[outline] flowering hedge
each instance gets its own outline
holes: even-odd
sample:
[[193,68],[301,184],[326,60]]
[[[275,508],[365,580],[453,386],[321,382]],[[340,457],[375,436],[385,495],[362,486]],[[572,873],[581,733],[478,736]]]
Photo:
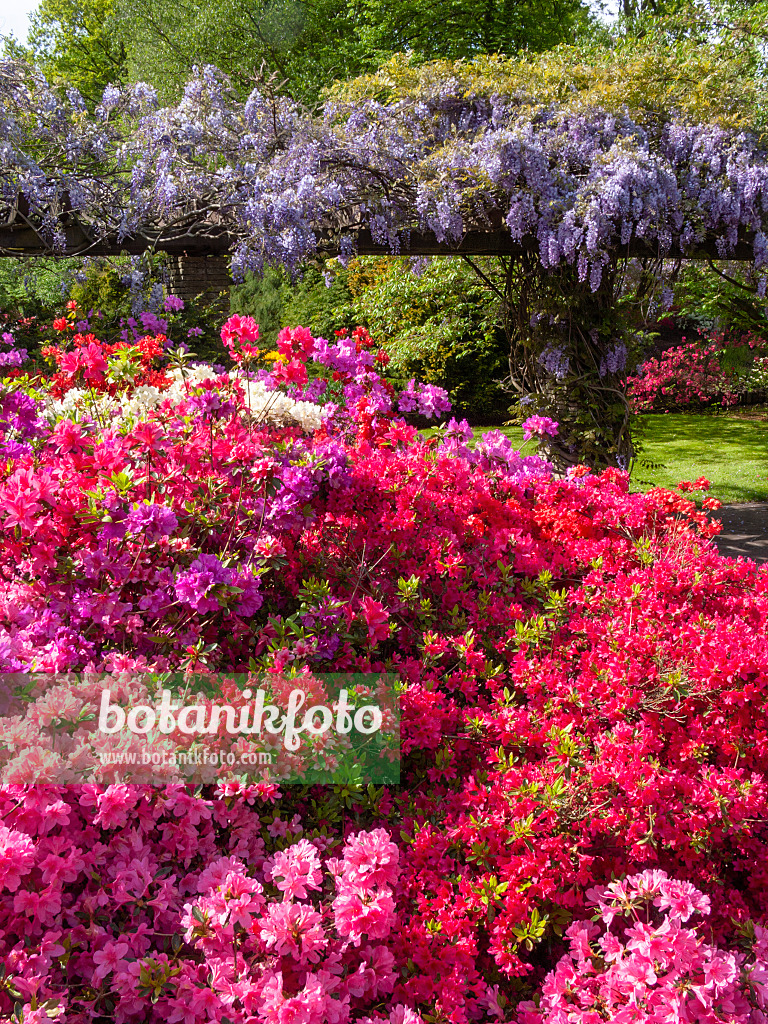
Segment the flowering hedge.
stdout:
[[[265,365],[253,321],[232,318],[222,333],[233,367],[205,368],[166,350],[162,337],[112,351],[68,327],[49,356],[58,365],[52,383],[18,376],[6,381],[2,403],[0,669],[110,673],[116,686],[148,668],[257,672],[390,671],[401,676],[402,783],[397,787],[290,787],[220,778],[203,787],[126,785],[103,776],[78,785],[28,781],[49,762],[17,756],[27,739],[18,720],[2,720],[4,784],[0,791],[0,1014],[23,1021],[204,1022],[388,1022],[762,1020],[765,997],[768,840],[766,570],[719,557],[710,539],[716,528],[688,497],[662,489],[632,495],[625,472],[577,467],[558,478],[540,456],[522,457],[499,432],[473,441],[468,426],[451,421],[426,441],[396,411],[445,412],[444,394],[412,382],[399,396],[375,371],[379,357],[362,329],[328,343],[299,328],[281,332],[278,357]],[[31,689],[28,721],[58,721],[70,750],[88,735],[88,718]]]
[[660,357],[647,359],[638,369],[637,374],[627,378],[627,388],[633,409],[637,412],[667,412],[705,407],[717,404],[724,406],[736,405],[744,394],[763,390],[765,386],[765,340],[751,333],[729,338],[722,332],[716,332],[706,337],[690,342],[668,349]]

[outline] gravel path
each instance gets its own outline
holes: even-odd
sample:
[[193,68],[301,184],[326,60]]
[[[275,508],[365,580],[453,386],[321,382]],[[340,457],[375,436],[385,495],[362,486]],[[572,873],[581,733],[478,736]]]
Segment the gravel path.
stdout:
[[731,505],[725,505],[720,509],[712,513],[713,517],[722,520],[723,530],[716,540],[719,551],[723,555],[735,558],[742,556],[752,559],[756,562],[768,562],[768,502]]

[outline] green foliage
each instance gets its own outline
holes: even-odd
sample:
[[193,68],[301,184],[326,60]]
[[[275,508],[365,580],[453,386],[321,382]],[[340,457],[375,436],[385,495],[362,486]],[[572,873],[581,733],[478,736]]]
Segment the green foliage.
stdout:
[[346,283],[347,277],[345,271],[337,274],[329,287],[317,268],[308,268],[302,278],[292,284],[285,272],[270,267],[263,276],[247,274],[244,283],[233,287],[230,293],[231,312],[253,316],[259,325],[262,347],[275,347],[278,331],[284,326],[301,325],[310,328],[315,335],[332,338],[334,330],[345,326],[354,327],[357,323],[350,323],[345,318],[351,296]]
[[29,42],[26,48],[16,46],[16,54],[26,52],[52,82],[76,86],[92,108],[98,103],[107,84],[123,81],[126,71],[127,45],[116,18],[114,0],[40,0],[38,7],[30,16]]
[[653,131],[673,117],[697,123],[708,122],[747,131],[761,128],[765,120],[766,92],[751,42],[735,46],[731,37],[724,41],[685,37],[674,39],[660,27],[639,38],[627,35],[606,42],[589,40],[575,45],[562,45],[540,54],[502,55],[479,55],[470,60],[454,61],[441,59],[423,65],[405,55],[397,55],[382,65],[377,72],[335,86],[331,95],[347,100],[375,98],[383,102],[423,98],[441,93],[449,79],[459,94],[514,97],[522,108],[558,104],[565,110],[598,108],[619,114],[626,112]]
[[520,49],[544,50],[568,38],[588,21],[588,7],[579,0],[555,0],[545,5],[532,0],[443,0],[438,5],[432,0],[349,0],[359,20],[361,40],[382,60],[397,52],[408,52],[418,61],[441,59],[455,60],[469,58],[479,53],[515,53]]
[[325,278],[316,268],[310,268],[297,287],[291,288],[288,292],[284,308],[284,323],[291,325],[300,324],[310,328],[315,335],[333,339],[333,332],[338,329],[345,328],[353,329],[358,323],[354,316],[350,319],[348,308],[351,297],[348,285],[348,276],[346,272],[336,273],[328,284]]
[[286,280],[283,272],[275,268],[267,268],[263,276],[247,273],[243,282],[230,288],[230,307],[232,313],[252,316],[259,325],[260,346],[275,347],[277,334],[283,325],[283,313],[285,302]]
[[[488,289],[476,272],[462,260],[448,257],[437,257],[427,261],[420,273],[413,272],[413,261],[407,258],[366,257],[353,260],[348,273],[347,286],[352,294],[347,321],[366,325],[374,339],[385,347],[390,357],[388,375],[402,383],[413,377],[445,387],[449,391],[455,411],[476,422],[504,416],[510,400],[498,382],[508,376],[508,348],[501,325],[500,301]],[[488,274],[493,274],[493,260],[480,260]]]
[[[92,311],[98,314],[91,319],[91,329],[106,343],[118,341],[132,313],[133,296],[129,286],[121,280],[130,266],[129,257],[82,260],[75,257],[65,260],[46,257],[22,259],[0,258],[0,311],[5,314],[18,342],[28,349],[33,360],[37,360],[40,345],[56,340],[57,336],[49,329],[52,321],[63,314],[66,301],[73,300],[78,304],[78,317],[85,317]],[[220,336],[221,323],[228,313],[228,301],[225,295],[222,301],[189,301],[180,315],[158,314],[169,322],[169,335],[175,343],[186,342],[197,358],[219,363],[225,355]],[[145,292],[163,279],[163,257],[155,257],[143,286]],[[202,335],[188,337],[189,329],[202,330]]]
[[682,269],[675,290],[675,302],[678,318],[696,330],[720,329],[737,332],[753,331],[768,339],[768,309],[765,299],[760,299],[757,293],[756,275],[750,265],[723,262],[709,264],[689,263]]
[[92,264],[85,273],[83,280],[74,282],[70,291],[70,298],[78,303],[79,308],[85,311],[92,309],[101,311],[108,320],[117,321],[121,318],[128,318],[131,314],[131,291],[122,283],[121,274],[116,266],[105,262]]
[[[326,272],[334,277],[329,285],[320,270],[309,267],[301,279],[292,284],[283,272],[271,268],[261,277],[249,274],[243,284],[231,288],[231,311],[252,316],[259,322],[262,347],[274,348],[278,331],[286,324],[308,326],[314,334],[333,339],[335,329],[367,326],[375,340],[386,349],[391,359],[386,375],[402,384],[412,376],[447,388],[457,412],[477,421],[505,418],[510,398],[497,382],[508,374],[508,350],[501,327],[501,307],[472,268],[462,261],[450,258],[434,258],[420,275],[412,272],[412,260],[392,257],[362,257],[354,260],[345,270],[335,260],[328,263]],[[492,260],[480,261],[490,273]]]
[[178,97],[192,65],[214,64],[230,76],[235,87],[246,93],[252,90],[256,75],[273,76],[291,95],[312,103],[323,87],[334,80],[358,73],[366,67],[346,0],[206,0],[181,0],[171,5],[162,0],[120,0],[120,15],[126,35],[130,35],[129,67],[132,79],[150,82],[167,99]]
[[30,361],[26,368],[42,366],[40,348],[46,339],[42,329],[51,323],[52,315],[58,315],[63,307],[63,296],[67,291],[71,276],[70,269],[60,261],[49,258],[20,259],[5,257],[0,260],[0,317],[3,322],[3,329],[11,331],[18,345],[28,351]]
[[19,258],[5,257],[0,260],[0,310],[14,318],[46,316],[49,309],[60,308],[62,300],[62,288],[66,287],[67,267],[52,258]]
[[156,87],[166,101],[177,99],[193,65],[213,64],[229,75],[236,88],[246,94],[258,79],[313,104],[326,86],[371,70],[397,52],[408,51],[416,61],[467,58],[483,52],[515,54],[518,50],[540,51],[586,30],[591,21],[584,0],[554,0],[543,6],[535,0],[446,0],[437,11],[433,0],[209,0],[204,4],[186,0],[170,5],[161,0],[43,0],[32,18],[29,47],[10,44],[10,53],[31,56],[53,80],[74,84],[94,107],[108,82],[143,80]]

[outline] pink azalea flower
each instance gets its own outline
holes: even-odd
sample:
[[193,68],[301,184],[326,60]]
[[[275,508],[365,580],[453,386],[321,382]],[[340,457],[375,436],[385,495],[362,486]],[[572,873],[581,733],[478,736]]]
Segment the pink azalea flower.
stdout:
[[547,435],[553,437],[557,435],[558,431],[558,423],[548,417],[535,415],[525,420],[522,425],[524,433],[523,436],[526,441],[535,436],[543,437]]
[[363,936],[367,935],[371,939],[381,939],[387,937],[395,921],[395,907],[391,892],[387,889],[376,892],[343,888],[333,901],[333,908],[336,928],[340,935],[359,947]]
[[308,840],[301,840],[284,850],[277,852],[273,857],[271,871],[272,880],[283,893],[284,900],[309,898],[307,889],[320,890],[322,879],[319,856],[315,847]]
[[286,955],[301,960],[317,961],[320,951],[326,948],[327,942],[322,925],[322,916],[307,905],[287,903],[269,905],[265,916],[259,920],[260,935],[267,948],[279,955]]
[[35,862],[35,844],[30,837],[13,828],[8,828],[0,824],[0,888],[14,893],[22,881],[22,875],[29,874]]
[[368,629],[368,637],[376,642],[389,638],[389,614],[381,603],[366,595],[362,600],[361,607]]
[[366,832],[361,832],[350,837],[344,847],[343,875],[346,883],[364,888],[392,885],[396,883],[399,873],[399,849],[384,829],[376,829]]
[[127,942],[119,940],[114,942],[110,941],[106,943],[102,950],[95,952],[93,958],[96,968],[93,975],[94,982],[102,980],[109,974],[120,969],[123,965],[123,961],[129,953],[130,948]]

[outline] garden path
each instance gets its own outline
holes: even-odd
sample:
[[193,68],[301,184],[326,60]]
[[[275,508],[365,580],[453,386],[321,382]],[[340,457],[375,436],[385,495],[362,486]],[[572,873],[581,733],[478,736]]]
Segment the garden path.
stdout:
[[721,554],[735,558],[741,556],[750,558],[757,562],[768,562],[768,502],[755,502],[742,504],[724,505],[712,515],[723,522],[723,532],[715,539]]

